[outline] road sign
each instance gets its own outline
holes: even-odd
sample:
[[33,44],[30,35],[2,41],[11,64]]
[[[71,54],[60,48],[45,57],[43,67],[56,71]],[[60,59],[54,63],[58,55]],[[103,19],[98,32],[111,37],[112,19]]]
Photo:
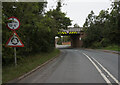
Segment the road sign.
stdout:
[[7,19],[11,21],[8,23],[7,22],[7,27],[11,30],[17,30],[20,26],[20,21],[15,17],[11,17]]
[[20,39],[16,32],[13,32],[13,35],[11,36],[6,44],[6,46],[13,47],[24,47],[24,45]]

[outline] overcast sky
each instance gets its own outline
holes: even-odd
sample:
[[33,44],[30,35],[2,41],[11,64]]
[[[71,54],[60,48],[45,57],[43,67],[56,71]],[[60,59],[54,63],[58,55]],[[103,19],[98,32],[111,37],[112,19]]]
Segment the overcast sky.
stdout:
[[[65,4],[62,8],[62,12],[65,12],[67,15],[68,18],[69,16],[71,20],[73,20],[72,24],[74,25],[76,23],[81,27],[82,27],[84,23],[86,18],[91,11],[92,9],[97,16],[101,10],[108,10],[106,9],[111,7],[111,1],[109,0],[63,0],[61,1]],[[47,0],[48,4],[47,6],[47,10],[54,8],[55,8],[58,0]]]

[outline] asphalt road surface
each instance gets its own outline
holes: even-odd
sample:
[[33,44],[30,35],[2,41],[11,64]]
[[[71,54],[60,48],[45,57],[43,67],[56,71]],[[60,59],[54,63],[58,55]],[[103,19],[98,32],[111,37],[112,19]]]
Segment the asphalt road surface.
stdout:
[[61,51],[61,55],[57,58],[52,61],[40,69],[31,74],[18,82],[16,83],[118,83],[118,56],[117,54],[102,52],[103,51],[94,50],[76,49],[60,49]]

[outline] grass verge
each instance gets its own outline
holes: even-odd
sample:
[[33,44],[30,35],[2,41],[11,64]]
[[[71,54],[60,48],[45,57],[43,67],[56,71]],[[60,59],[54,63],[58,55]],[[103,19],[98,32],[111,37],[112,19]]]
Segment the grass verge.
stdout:
[[53,52],[49,53],[41,53],[34,56],[30,56],[25,58],[20,62],[19,63],[16,68],[14,65],[5,67],[3,67],[2,72],[2,76],[3,80],[2,78],[2,83],[5,83],[22,75],[30,71],[40,65],[44,63],[54,57],[58,55],[60,52],[58,49],[55,49]]
[[120,51],[120,46],[116,45],[110,45],[112,46],[103,47],[105,48],[101,48],[99,49],[109,50],[116,51]]

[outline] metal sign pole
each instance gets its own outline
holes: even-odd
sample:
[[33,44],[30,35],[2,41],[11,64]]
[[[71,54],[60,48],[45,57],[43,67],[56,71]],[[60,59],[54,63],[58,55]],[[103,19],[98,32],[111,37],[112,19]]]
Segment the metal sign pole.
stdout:
[[15,66],[17,66],[17,62],[16,53],[16,47],[14,47],[14,51],[15,61]]
[[7,22],[7,27],[11,30],[13,31],[13,36],[11,36],[11,37],[6,44],[6,45],[10,47],[14,47],[14,56],[15,66],[17,66],[17,62],[16,51],[16,47],[24,47],[24,45],[18,37],[17,33],[14,31],[16,30],[20,27],[20,23],[19,19],[18,19],[15,17],[12,17],[8,18],[8,20],[12,20],[12,22],[8,23]]

